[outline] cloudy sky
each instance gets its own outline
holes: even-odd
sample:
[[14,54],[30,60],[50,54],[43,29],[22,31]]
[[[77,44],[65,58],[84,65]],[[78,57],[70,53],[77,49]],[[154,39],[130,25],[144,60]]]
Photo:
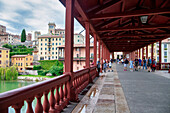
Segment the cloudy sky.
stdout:
[[[65,7],[58,1],[60,0],[0,0],[0,24],[6,26],[7,28],[7,32],[15,34],[21,34],[22,29],[26,29],[26,31],[27,33],[33,31],[40,31],[43,33],[41,34],[46,34],[48,29],[48,23],[51,22],[55,22],[56,24],[56,28],[64,28],[65,26]],[[74,28],[76,33],[78,33],[83,30],[83,28],[76,20],[75,23]]]

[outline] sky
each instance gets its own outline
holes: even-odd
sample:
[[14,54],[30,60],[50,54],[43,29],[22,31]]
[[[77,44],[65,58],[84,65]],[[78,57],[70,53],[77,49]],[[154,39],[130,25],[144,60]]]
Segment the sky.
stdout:
[[[65,7],[58,1],[60,0],[0,0],[0,24],[6,26],[7,30],[8,33],[17,34],[21,35],[22,29],[25,29],[27,33],[30,33],[32,31],[41,31],[41,34],[46,34],[48,31],[48,23],[51,22],[55,22],[56,26],[56,28],[65,28]],[[77,33],[78,33],[84,29],[75,19],[74,26],[74,32]]]

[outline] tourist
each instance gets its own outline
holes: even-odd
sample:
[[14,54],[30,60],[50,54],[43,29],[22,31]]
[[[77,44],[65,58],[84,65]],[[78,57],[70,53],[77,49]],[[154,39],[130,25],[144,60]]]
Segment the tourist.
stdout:
[[132,57],[130,61],[130,66],[129,67],[131,72],[133,72],[133,62]]
[[143,61],[143,68],[144,70],[144,66],[147,71],[146,60],[144,56]]
[[135,63],[135,71],[138,71],[138,61],[137,56],[135,60],[134,59]]
[[106,72],[107,64],[105,60],[103,66],[104,69],[105,74]]
[[110,72],[112,70],[113,73],[112,66],[112,62],[110,60],[109,65]]
[[139,69],[141,69],[141,63],[142,61],[139,57]]
[[100,71],[100,61],[98,59],[97,64],[97,68],[99,74]]
[[152,72],[155,72],[156,67],[156,63],[155,59],[153,59],[152,64]]
[[130,62],[126,59],[128,58],[125,59],[124,67],[124,71],[127,71],[127,64]]
[[148,65],[147,63],[148,68],[148,72],[151,72],[151,65],[152,61],[149,56],[148,61]]

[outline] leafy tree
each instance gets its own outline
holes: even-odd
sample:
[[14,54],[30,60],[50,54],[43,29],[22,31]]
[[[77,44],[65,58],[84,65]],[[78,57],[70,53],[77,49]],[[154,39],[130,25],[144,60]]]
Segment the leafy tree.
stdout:
[[49,72],[54,76],[58,76],[63,74],[63,66],[58,66],[54,65],[50,68]]
[[21,42],[25,42],[26,38],[26,33],[25,29],[23,29],[21,35]]
[[4,47],[10,49],[10,52],[12,52],[13,48],[13,46],[9,44],[5,44],[1,47]]

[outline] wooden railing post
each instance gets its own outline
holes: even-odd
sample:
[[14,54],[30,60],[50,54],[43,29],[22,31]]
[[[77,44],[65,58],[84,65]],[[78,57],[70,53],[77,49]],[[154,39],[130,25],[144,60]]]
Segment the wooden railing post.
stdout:
[[50,99],[49,104],[50,102],[50,110],[48,110],[52,113],[55,113],[55,103],[56,103],[54,95],[54,89],[56,88],[52,88],[50,92],[51,92]]
[[15,113],[20,113],[22,111],[20,111],[23,105],[24,105],[24,101],[20,103],[18,103],[12,106],[15,110]]
[[26,113],[34,113],[32,107],[32,100],[33,102],[34,98],[29,98],[25,101],[27,101],[28,107]]

